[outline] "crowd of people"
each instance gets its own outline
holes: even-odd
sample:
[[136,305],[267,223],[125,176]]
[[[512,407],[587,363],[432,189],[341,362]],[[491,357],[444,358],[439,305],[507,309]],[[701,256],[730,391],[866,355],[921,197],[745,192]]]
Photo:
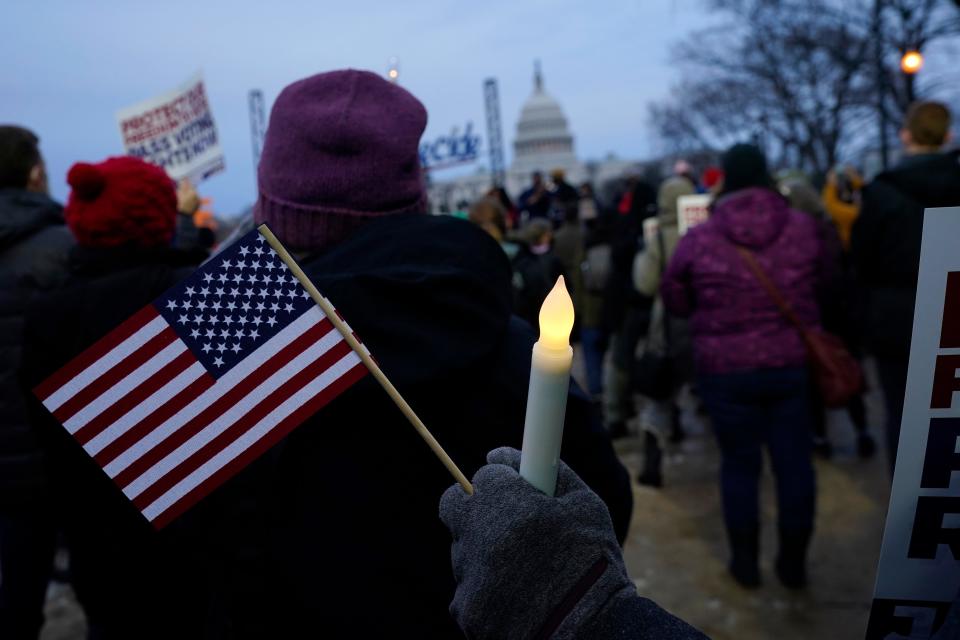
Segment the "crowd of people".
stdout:
[[[573,187],[561,170],[533,174],[531,186],[515,200],[500,186],[469,207],[468,220],[428,215],[418,148],[427,110],[410,92],[371,73],[346,70],[314,75],[285,87],[272,108],[260,165],[254,219],[270,225],[320,291],[335,301],[393,381],[461,467],[475,474],[472,496],[455,486],[374,380],[362,380],[169,526],[156,532],[29,390],[204,262],[213,250],[213,233],[191,222],[201,203],[192,184],[175,184],[162,170],[130,156],[74,164],[65,179],[72,189],[65,207],[52,200],[37,136],[21,126],[0,126],[0,311],[5,323],[0,373],[0,638],[37,638],[56,550],[69,551],[69,578],[86,615],[90,638],[288,638],[318,626],[334,637],[501,638],[703,638],[701,633],[638,594],[621,558],[633,507],[631,480],[612,445],[638,421],[645,449],[640,484],[663,486],[663,449],[685,436],[678,409],[681,393],[693,394],[709,417],[722,458],[720,485],[734,580],[747,589],[760,586],[758,493],[765,447],[777,481],[780,544],[775,573],[786,587],[806,585],[806,551],[814,531],[816,490],[812,454],[829,452],[822,417],[836,399],[812,377],[805,332],[825,329],[841,337],[852,357],[874,357],[889,409],[885,441],[892,469],[902,408],[924,207],[960,205],[960,166],[956,152],[947,153],[951,114],[936,102],[914,104],[903,127],[904,161],[866,184],[851,168],[832,172],[821,193],[801,174],[774,177],[760,148],[736,144],[699,178],[685,161],[665,180],[630,175],[609,203],[588,183]],[[531,353],[540,305],[559,276],[564,275],[577,311],[574,338],[582,351],[587,389],[570,384],[557,495],[548,498],[517,475]],[[677,199],[697,193],[713,194],[709,219],[680,235]],[[857,430],[860,455],[874,455],[859,387],[841,397]]]

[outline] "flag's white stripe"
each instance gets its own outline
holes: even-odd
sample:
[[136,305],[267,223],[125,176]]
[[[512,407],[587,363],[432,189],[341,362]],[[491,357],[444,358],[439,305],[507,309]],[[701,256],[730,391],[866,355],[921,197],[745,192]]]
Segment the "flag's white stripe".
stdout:
[[360,363],[360,358],[355,352],[351,351],[281,404],[227,447],[212,457],[143,510],[144,515],[151,521],[175,504],[180,499],[265,436],[284,419],[305,403],[320,393],[330,385]]
[[64,421],[63,425],[69,433],[73,434],[144,382],[185,351],[187,347],[183,341],[178,338],[115,384],[68,419]]
[[125,340],[104,355],[43,400],[43,404],[49,411],[53,412],[94,381],[129,355],[138,349],[169,325],[162,316],[158,316],[149,322]]
[[310,346],[278,370],[213,421],[122,489],[131,501],[155,482],[246,415],[270,394],[337,344],[342,341],[342,336],[334,330],[329,332],[320,340]]
[[321,322],[325,317],[319,307],[311,307],[298,318],[254,351],[223,376],[211,387],[104,467],[105,472],[113,478],[133,462],[181,427],[244,379],[276,353],[292,342],[311,327]]
[[130,429],[141,422],[156,410],[161,405],[175,396],[206,372],[203,366],[199,361],[194,363],[114,422],[83,446],[89,455],[95,456],[107,446]]

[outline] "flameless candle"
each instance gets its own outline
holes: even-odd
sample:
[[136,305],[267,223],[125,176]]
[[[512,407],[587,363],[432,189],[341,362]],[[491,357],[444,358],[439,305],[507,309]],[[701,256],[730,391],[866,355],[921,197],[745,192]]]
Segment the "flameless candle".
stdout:
[[569,340],[574,321],[574,307],[561,276],[543,303],[539,314],[540,336],[533,348],[520,467],[520,475],[543,493],[553,496],[555,490],[573,353]]

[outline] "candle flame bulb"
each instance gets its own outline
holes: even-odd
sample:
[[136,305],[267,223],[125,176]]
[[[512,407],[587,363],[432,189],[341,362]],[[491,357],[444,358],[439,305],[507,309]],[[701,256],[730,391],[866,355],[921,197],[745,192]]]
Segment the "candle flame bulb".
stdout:
[[543,346],[550,349],[565,350],[569,347],[569,338],[574,322],[574,307],[566,288],[563,276],[560,276],[555,285],[546,298],[539,312],[540,340]]

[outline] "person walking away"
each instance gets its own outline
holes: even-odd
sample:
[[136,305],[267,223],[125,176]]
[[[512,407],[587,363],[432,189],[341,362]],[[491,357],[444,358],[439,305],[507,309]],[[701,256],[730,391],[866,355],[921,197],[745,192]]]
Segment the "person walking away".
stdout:
[[657,236],[636,257],[633,267],[633,282],[639,292],[654,299],[647,341],[643,348],[666,358],[669,381],[666,397],[645,397],[640,419],[644,442],[644,464],[637,481],[641,484],[657,487],[662,486],[662,457],[663,445],[674,425],[679,423],[679,410],[676,404],[676,395],[685,383],[693,377],[691,346],[685,320],[670,316],[665,310],[659,292],[662,276],[673,255],[679,240],[677,209],[678,198],[696,193],[694,187],[687,178],[676,176],[664,181],[658,192]]
[[64,224],[62,206],[49,197],[45,164],[39,150],[39,138],[32,132],[19,126],[0,126],[0,285],[0,309],[4,330],[0,336],[0,638],[36,640],[43,623],[43,609],[56,546],[57,520],[49,494],[49,480],[42,448],[29,425],[17,373],[21,362],[25,307],[30,296],[55,286],[66,276],[66,258],[73,241]]
[[[178,215],[175,185],[163,169],[134,157],[116,157],[97,164],[77,163],[66,176],[72,190],[65,210],[66,222],[77,242],[70,254],[68,275],[61,287],[33,299],[28,307],[22,376],[31,389],[187,275],[206,257],[206,252],[183,252],[172,247]],[[71,582],[86,615],[90,638],[150,638],[179,637],[203,626],[205,599],[200,596],[202,580],[187,567],[199,559],[192,550],[174,553],[169,545],[178,533],[175,526],[158,535],[69,433],[31,395],[28,403],[32,424],[50,460],[52,490],[71,560]]]
[[656,192],[648,182],[638,177],[631,177],[617,207],[617,214],[612,225],[611,250],[611,269],[604,294],[602,325],[609,336],[611,356],[604,373],[604,422],[609,432],[615,437],[627,436],[626,422],[636,414],[633,390],[631,386],[631,374],[638,342],[646,332],[649,325],[652,299],[640,294],[633,285],[632,266],[637,252],[643,249],[643,221],[656,214]]
[[585,207],[583,197],[581,201],[580,213],[584,228],[584,258],[579,268],[583,289],[582,295],[581,334],[589,393],[596,402],[602,402],[604,385],[604,358],[609,340],[609,336],[604,326],[604,296],[612,271],[613,216],[602,213],[599,204],[592,195],[592,186],[587,197],[589,204]]
[[799,331],[787,320],[740,253],[747,250],[779,290],[802,322],[814,328],[818,324],[817,293],[824,268],[816,223],[808,215],[790,209],[786,200],[773,189],[764,155],[756,146],[742,144],[734,146],[723,155],[725,186],[708,220],[690,230],[681,240],[663,278],[661,293],[667,312],[690,318],[699,391],[706,406],[721,450],[721,490],[724,516],[731,549],[730,573],[743,587],[759,586],[759,484],[763,462],[762,448],[768,451],[777,485],[779,546],[775,570],[782,584],[797,589],[806,583],[806,551],[814,526],[815,493],[806,348]]
[[866,293],[865,321],[868,347],[875,359],[887,409],[886,440],[891,478],[895,464],[903,410],[920,255],[924,209],[960,205],[960,153],[942,151],[951,138],[951,113],[945,105],[937,102],[917,102],[909,108],[900,135],[905,157],[895,168],[881,173],[863,190],[860,214],[853,226],[851,237],[851,255],[857,278]]
[[[832,285],[821,289],[819,303],[822,325],[826,331],[841,338],[848,351],[859,358],[861,341],[856,325],[856,288],[844,258],[842,239],[835,224],[836,218],[832,222],[825,210],[825,203],[805,176],[793,176],[780,181],[779,190],[795,210],[808,214],[816,221],[820,234],[820,241],[825,253],[824,264],[829,266],[831,271],[825,279]],[[845,407],[856,434],[856,447],[860,458],[871,458],[876,450],[876,443],[868,428],[865,402],[863,392],[852,396]],[[814,429],[814,452],[825,458],[830,458],[834,450],[827,434],[827,413],[816,387],[811,387],[811,396],[813,403],[812,414]]]

